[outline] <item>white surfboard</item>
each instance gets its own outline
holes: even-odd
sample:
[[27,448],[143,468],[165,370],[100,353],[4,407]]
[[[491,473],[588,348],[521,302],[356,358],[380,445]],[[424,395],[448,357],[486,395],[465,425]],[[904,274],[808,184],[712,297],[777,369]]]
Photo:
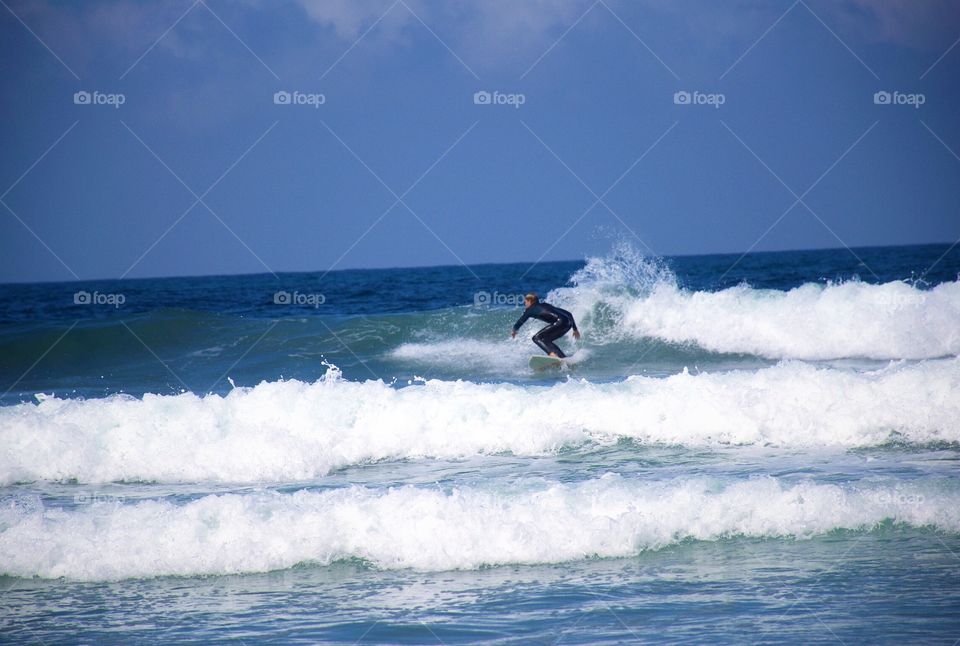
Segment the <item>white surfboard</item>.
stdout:
[[562,359],[543,355],[538,355],[536,356],[531,356],[529,362],[530,367],[535,370],[544,370],[554,368],[560,368],[563,364]]

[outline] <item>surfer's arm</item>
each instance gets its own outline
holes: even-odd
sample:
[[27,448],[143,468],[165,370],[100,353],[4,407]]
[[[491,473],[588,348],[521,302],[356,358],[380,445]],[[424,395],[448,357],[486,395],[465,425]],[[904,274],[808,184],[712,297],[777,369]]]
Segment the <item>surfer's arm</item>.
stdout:
[[512,331],[512,336],[515,336],[520,327],[523,325],[530,316],[530,308],[527,308],[521,316],[516,322],[513,326]]

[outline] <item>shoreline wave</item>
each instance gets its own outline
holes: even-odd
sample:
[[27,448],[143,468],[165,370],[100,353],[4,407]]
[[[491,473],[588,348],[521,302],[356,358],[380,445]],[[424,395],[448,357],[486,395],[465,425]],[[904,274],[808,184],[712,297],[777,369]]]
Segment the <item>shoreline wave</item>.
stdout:
[[222,575],[280,570],[303,564],[324,565],[356,558],[377,568],[440,571],[512,564],[545,564],[596,558],[626,558],[688,540],[713,541],[739,537],[807,539],[839,530],[868,531],[886,522],[960,533],[960,493],[905,482],[871,487],[804,482],[788,484],[768,476],[730,483],[699,479],[659,483],[638,482],[610,474],[578,484],[515,483],[506,489],[457,488],[447,491],[410,485],[379,491],[358,486],[322,491],[211,495],[180,505],[160,499],[129,504],[102,503],[69,510],[45,507],[38,500],[8,502],[0,513],[0,572],[12,576],[101,580],[165,576]]
[[844,449],[889,444],[960,443],[960,359],[892,363],[883,369],[862,372],[787,361],[761,370],[692,374],[686,371],[666,378],[636,377],[608,384],[575,379],[544,386],[428,380],[400,388],[380,381],[355,382],[344,379],[334,366],[317,382],[275,381],[218,395],[146,395],[140,399],[125,395],[83,400],[40,396],[38,401],[0,408],[0,484],[37,481],[115,482],[254,482],[301,481],[322,477],[336,468],[390,459],[456,459],[488,454],[544,455],[591,442],[603,444],[626,438],[645,444],[697,446],[755,445],[788,448],[821,447]]

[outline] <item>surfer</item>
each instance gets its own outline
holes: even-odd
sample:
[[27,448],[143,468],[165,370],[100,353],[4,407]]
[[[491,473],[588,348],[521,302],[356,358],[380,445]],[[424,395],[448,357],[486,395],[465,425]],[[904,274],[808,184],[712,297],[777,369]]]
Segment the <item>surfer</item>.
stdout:
[[524,297],[525,311],[513,326],[511,337],[515,337],[520,327],[531,317],[549,323],[531,338],[541,349],[551,357],[562,358],[566,356],[563,352],[554,342],[572,329],[574,338],[579,340],[580,334],[573,316],[570,312],[541,301],[536,293],[530,292]]

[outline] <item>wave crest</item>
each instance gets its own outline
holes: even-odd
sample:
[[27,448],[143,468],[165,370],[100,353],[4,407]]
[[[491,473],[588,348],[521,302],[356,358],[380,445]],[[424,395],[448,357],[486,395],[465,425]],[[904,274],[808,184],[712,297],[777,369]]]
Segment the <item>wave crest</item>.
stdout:
[[355,382],[342,379],[336,370],[314,383],[294,381],[264,382],[252,388],[237,388],[225,396],[184,394],[78,400],[43,397],[38,402],[0,408],[0,483],[40,480],[65,481],[254,482],[310,480],[337,468],[376,460],[430,457],[447,459],[506,452],[522,455],[539,455],[590,442],[606,443],[629,437],[637,442],[694,446],[755,445],[786,447],[857,447],[881,445],[894,439],[908,443],[960,442],[960,358],[896,364],[868,373],[787,362],[763,370],[675,375],[667,378],[632,377],[622,382],[600,383],[572,379],[546,387],[431,380],[401,389],[379,381]]
[[589,258],[585,267],[570,277],[574,286],[552,290],[550,298],[570,308],[587,329],[591,343],[610,343],[647,337],[678,344],[694,344],[710,352],[750,354],[771,359],[823,360],[849,358],[878,359],[926,359],[960,355],[960,281],[942,283],[930,289],[921,289],[899,280],[876,285],[855,280],[841,282],[807,283],[790,290],[756,289],[745,284],[717,291],[696,291],[681,287],[673,273],[659,260],[647,258],[622,243],[605,258]]
[[689,539],[713,541],[735,536],[808,538],[836,530],[868,530],[885,521],[960,532],[960,493],[953,491],[936,491],[902,483],[865,487],[804,482],[792,485],[769,477],[725,484],[706,480],[685,480],[660,483],[629,481],[612,474],[577,484],[546,483],[515,486],[504,492],[465,487],[447,492],[410,486],[380,490],[360,487],[314,492],[210,495],[179,506],[164,500],[132,504],[104,503],[71,510],[9,505],[0,512],[0,568],[4,574],[94,580],[173,575],[216,575],[277,570],[303,563],[324,565],[346,559],[361,559],[379,568],[413,568],[425,570],[473,569],[487,565],[556,563],[591,558],[627,557]]

